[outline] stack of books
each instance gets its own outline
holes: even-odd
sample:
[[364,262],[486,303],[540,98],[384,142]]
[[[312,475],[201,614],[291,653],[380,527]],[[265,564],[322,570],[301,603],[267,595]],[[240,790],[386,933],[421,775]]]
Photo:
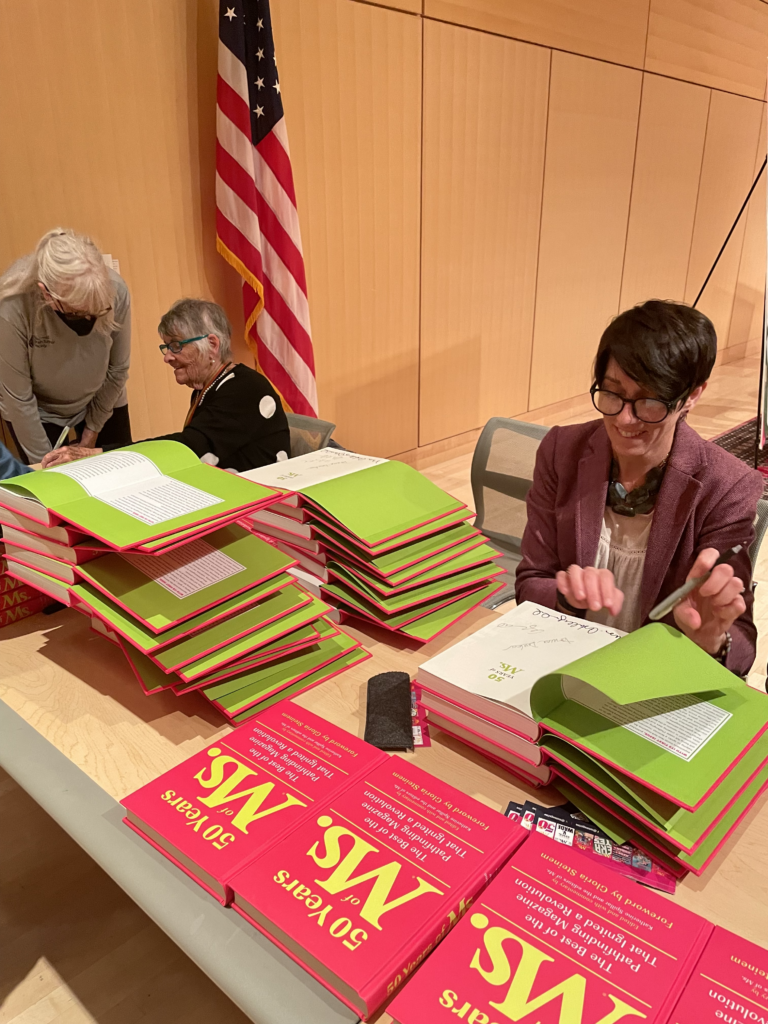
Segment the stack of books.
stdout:
[[554,849],[539,835],[526,841],[444,942],[397,995],[388,1008],[395,1024],[438,1024],[454,1018],[477,1022],[519,1021],[534,1024],[644,1021],[648,1024],[713,1024],[717,1021],[765,1021],[768,1017],[768,955],[764,949],[623,878],[574,850]]
[[178,696],[199,689],[229,720],[240,721],[264,707],[319,682],[369,656],[357,642],[326,617],[331,608],[303,588],[288,572],[296,561],[237,524],[236,519],[273,501],[279,492],[201,464],[185,446],[171,442],[148,442],[66,466],[28,475],[0,485],[0,520],[4,525],[9,571],[15,577],[88,616],[94,629],[120,647],[146,695],[169,689]]
[[288,701],[263,713],[124,800],[127,823],[223,903],[228,904],[362,1016],[367,1019],[437,945],[528,833],[497,812],[396,756],[389,756]]
[[428,642],[502,587],[495,579],[505,571],[494,560],[499,554],[485,543],[481,532],[466,522],[474,513],[406,464],[330,449],[324,450],[242,474],[250,479],[286,491],[281,501],[246,517],[253,530],[296,559],[320,595],[348,615],[379,625],[414,642]]
[[26,618],[40,611],[52,603],[48,597],[32,587],[27,586],[8,573],[8,565],[3,553],[3,545],[0,543],[0,628]]
[[488,754],[527,781],[538,784],[553,779],[558,789],[617,844],[629,843],[645,851],[679,877],[690,871],[701,874],[768,783],[768,696],[749,687],[675,629],[655,623],[624,636],[609,636],[603,627],[525,603],[488,627],[423,664],[417,675],[429,722]]

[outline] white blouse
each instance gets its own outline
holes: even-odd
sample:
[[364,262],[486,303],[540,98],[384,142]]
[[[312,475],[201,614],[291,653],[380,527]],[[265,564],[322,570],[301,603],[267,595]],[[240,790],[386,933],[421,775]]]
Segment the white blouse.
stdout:
[[649,534],[654,513],[640,514],[630,517],[617,514],[613,509],[606,507],[595,562],[595,568],[607,568],[613,573],[616,585],[624,594],[622,609],[617,616],[611,616],[606,609],[596,612],[587,611],[586,618],[628,632],[637,629],[641,623],[641,586]]

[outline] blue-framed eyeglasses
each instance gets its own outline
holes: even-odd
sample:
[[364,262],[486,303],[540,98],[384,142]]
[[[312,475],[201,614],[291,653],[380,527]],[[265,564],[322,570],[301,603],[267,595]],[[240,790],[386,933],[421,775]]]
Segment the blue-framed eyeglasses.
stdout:
[[208,337],[208,334],[187,339],[179,340],[174,340],[166,344],[161,344],[158,346],[161,354],[165,355],[166,351],[170,351],[174,354],[181,352],[184,346]]

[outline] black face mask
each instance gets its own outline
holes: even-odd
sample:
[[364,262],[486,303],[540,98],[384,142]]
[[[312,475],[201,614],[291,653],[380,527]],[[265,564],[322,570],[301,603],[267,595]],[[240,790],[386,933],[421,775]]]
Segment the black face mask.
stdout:
[[54,309],[53,311],[61,321],[79,336],[85,336],[91,333],[96,321],[96,317],[84,316],[73,316]]

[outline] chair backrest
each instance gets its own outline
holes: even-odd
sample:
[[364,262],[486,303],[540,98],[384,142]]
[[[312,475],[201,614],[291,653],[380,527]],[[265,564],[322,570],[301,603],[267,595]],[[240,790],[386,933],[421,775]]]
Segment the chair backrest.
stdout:
[[335,424],[321,419],[290,413],[286,413],[290,431],[291,458],[327,447],[330,438],[335,428]]
[[749,552],[753,576],[755,573],[757,560],[762,541],[768,527],[768,500],[761,498],[757,504],[757,511],[754,525],[755,527],[755,539],[750,547]]
[[494,416],[485,426],[476,445],[471,468],[471,482],[477,515],[475,524],[483,533],[506,549],[519,555],[521,540],[527,520],[525,498],[532,484],[534,464],[539,443],[549,429],[545,426]]

